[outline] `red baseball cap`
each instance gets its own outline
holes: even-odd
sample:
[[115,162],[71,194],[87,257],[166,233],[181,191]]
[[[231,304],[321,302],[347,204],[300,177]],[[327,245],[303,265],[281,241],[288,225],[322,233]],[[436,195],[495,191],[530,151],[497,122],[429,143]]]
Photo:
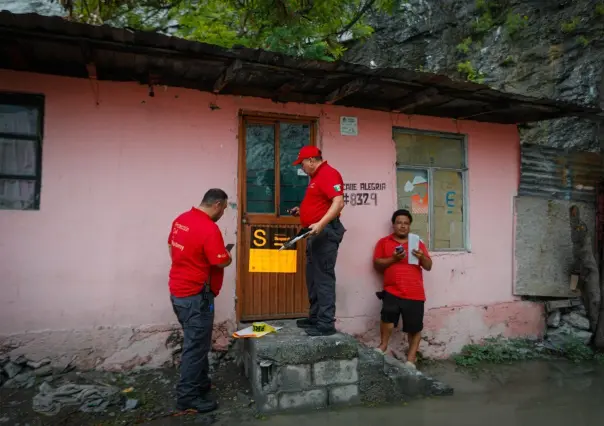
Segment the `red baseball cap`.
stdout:
[[293,163],[293,165],[297,165],[301,164],[304,159],[306,159],[315,157],[319,157],[323,154],[321,154],[321,150],[319,149],[315,146],[303,146],[299,152],[297,160]]

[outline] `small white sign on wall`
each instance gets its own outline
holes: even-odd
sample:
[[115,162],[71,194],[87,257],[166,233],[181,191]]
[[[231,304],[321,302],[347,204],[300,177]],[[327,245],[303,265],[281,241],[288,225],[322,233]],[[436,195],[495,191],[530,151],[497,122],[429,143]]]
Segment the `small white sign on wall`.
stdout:
[[346,136],[358,136],[358,121],[357,117],[341,116],[340,119],[340,129],[341,135]]

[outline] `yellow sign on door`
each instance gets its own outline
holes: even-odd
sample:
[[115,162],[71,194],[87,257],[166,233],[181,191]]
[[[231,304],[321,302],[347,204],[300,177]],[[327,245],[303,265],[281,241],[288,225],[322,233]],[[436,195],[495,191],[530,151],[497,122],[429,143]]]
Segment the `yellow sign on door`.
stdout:
[[289,240],[295,236],[295,228],[276,228],[253,226],[251,229],[251,235],[249,255],[249,272],[254,273],[297,273],[297,247],[293,247],[279,251],[280,247]]

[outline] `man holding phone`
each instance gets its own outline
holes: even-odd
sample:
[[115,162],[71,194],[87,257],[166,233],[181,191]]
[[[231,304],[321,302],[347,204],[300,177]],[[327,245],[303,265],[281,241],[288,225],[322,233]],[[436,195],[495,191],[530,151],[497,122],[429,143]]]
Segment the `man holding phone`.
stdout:
[[207,398],[210,386],[208,354],[211,349],[214,314],[214,299],[221,290],[225,268],[231,264],[232,260],[229,253],[233,245],[225,247],[222,235],[216,223],[222,217],[227,206],[227,195],[222,189],[210,189],[204,196],[200,205],[178,216],[173,222],[168,241],[169,251],[172,263],[169,275],[169,287],[173,309],[183,329],[183,344],[180,371],[180,380],[177,387],[177,408],[181,410],[191,409],[200,412],[208,412],[217,409],[217,402]]
[[339,172],[323,160],[321,151],[317,147],[311,146],[305,146],[300,150],[297,160],[292,164],[300,165],[305,173],[311,178],[300,207],[295,207],[289,211],[294,216],[300,216],[301,227],[310,229],[310,235],[307,240],[306,257],[306,281],[310,305],[309,317],[297,321],[298,327],[306,329],[307,334],[311,336],[327,336],[335,333],[335,320],[336,284],[335,268],[339,246],[346,231],[339,218],[341,212],[344,207],[343,186],[343,179]]
[[377,350],[381,353],[385,353],[394,328],[398,323],[399,317],[402,317],[403,323],[402,331],[406,333],[408,337],[409,348],[407,356],[407,363],[409,367],[415,368],[417,353],[421,339],[421,333],[423,326],[425,295],[422,270],[430,271],[432,267],[432,261],[424,243],[420,240],[418,246],[411,253],[415,259],[411,263],[409,253],[410,227],[413,220],[409,210],[401,209],[394,212],[391,220],[393,228],[392,234],[379,240],[374,251],[374,266],[377,271],[384,274],[384,291],[377,294],[382,300],[381,322],[380,327],[381,342]]

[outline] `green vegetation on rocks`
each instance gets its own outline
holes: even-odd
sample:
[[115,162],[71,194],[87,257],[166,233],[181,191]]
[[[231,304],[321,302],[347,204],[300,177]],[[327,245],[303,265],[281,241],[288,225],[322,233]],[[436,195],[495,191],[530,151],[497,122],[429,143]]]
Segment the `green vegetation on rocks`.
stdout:
[[464,346],[460,354],[453,356],[453,360],[461,367],[475,367],[481,364],[506,364],[521,361],[562,358],[575,362],[586,362],[593,361],[604,363],[604,354],[595,352],[580,339],[568,339],[561,349],[552,349],[539,342],[528,339],[508,339],[499,337],[486,339],[480,344],[471,344]]

